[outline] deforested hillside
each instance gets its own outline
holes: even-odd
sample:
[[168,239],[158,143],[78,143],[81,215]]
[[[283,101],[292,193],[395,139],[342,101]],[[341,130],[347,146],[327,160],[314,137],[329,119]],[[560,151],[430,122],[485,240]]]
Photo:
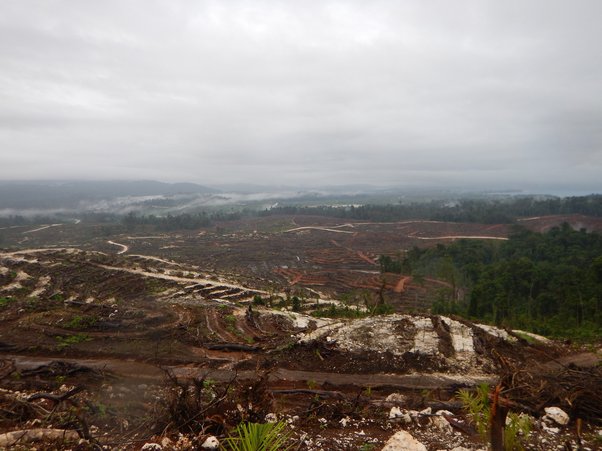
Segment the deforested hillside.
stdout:
[[[197,266],[158,256],[131,253],[130,247],[119,248],[113,244],[106,247],[114,252],[83,250],[73,246],[4,250],[0,255],[0,346],[4,354],[0,366],[2,422],[1,446],[41,442],[46,449],[61,449],[79,440],[81,450],[102,446],[114,449],[148,449],[154,443],[164,449],[207,449],[201,445],[227,441],[240,421],[283,425],[289,446],[307,450],[379,448],[404,433],[413,435],[430,449],[484,446],[459,396],[462,391],[503,383],[502,399],[515,411],[529,416],[531,422],[542,429],[524,441],[533,445],[543,440],[576,440],[573,430],[544,417],[548,406],[564,410],[571,420],[585,420],[579,440],[593,444],[592,425],[601,419],[595,392],[578,390],[571,384],[597,384],[600,380],[597,352],[575,351],[545,338],[477,323],[454,316],[423,314],[380,314],[359,305],[352,308],[358,315],[355,319],[321,317],[321,311],[346,312],[350,308],[332,298],[319,297],[296,306],[290,293],[247,286],[232,274],[209,272]],[[523,392],[536,380],[539,392],[527,395]],[[553,383],[556,379],[564,384],[560,392]]]

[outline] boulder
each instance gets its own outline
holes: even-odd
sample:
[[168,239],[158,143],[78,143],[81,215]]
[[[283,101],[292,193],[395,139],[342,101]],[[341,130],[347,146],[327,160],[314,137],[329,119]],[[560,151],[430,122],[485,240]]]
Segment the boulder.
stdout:
[[570,419],[567,413],[562,410],[561,408],[557,407],[548,407],[544,409],[545,413],[543,419],[544,421],[549,420],[559,425],[564,426],[568,424]]
[[219,443],[218,439],[214,436],[210,436],[202,443],[201,448],[208,450],[215,450],[219,449]]
[[434,416],[432,417],[431,418],[431,423],[433,427],[434,427],[440,431],[445,433],[450,434],[454,431],[453,430],[450,424],[444,417],[440,416]]
[[427,451],[426,446],[417,440],[408,432],[403,430],[397,432],[387,441],[381,451]]
[[400,404],[405,404],[407,401],[407,396],[400,393],[392,393],[386,397],[385,401]]
[[396,419],[400,419],[403,423],[408,424],[412,422],[412,418],[408,412],[404,411],[403,411],[398,407],[392,407],[389,413],[389,419],[393,420]]

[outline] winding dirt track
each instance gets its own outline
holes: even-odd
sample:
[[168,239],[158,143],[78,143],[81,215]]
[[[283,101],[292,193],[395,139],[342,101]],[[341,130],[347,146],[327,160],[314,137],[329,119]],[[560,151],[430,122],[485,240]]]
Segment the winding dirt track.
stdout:
[[233,288],[265,294],[269,293],[266,291],[255,289],[250,289],[241,285],[223,282],[219,282],[210,279],[198,278],[191,279],[191,278],[180,277],[159,273],[150,272],[132,268],[128,268],[112,266],[100,264],[95,265],[107,270],[120,272],[124,272],[146,276],[146,277],[179,282],[196,285],[197,284],[204,284],[229,288]]
[[450,240],[461,239],[473,239],[496,240],[501,240],[506,241],[510,238],[502,237],[490,236],[468,235],[458,235],[456,236],[448,236],[428,237],[424,237],[412,236],[412,238],[422,240],[444,240],[452,239]]
[[411,281],[412,277],[410,276],[402,276],[397,283],[394,289],[394,292],[399,293],[403,292],[406,282]]
[[107,243],[109,243],[109,244],[121,247],[122,249],[117,252],[117,254],[122,254],[128,251],[129,250],[129,246],[119,243],[108,240]]
[[58,223],[60,224],[55,224],[45,225],[38,228],[22,232],[23,234],[27,234],[32,233],[46,229],[53,227],[62,226],[63,224]]
[[[284,232],[286,233],[305,230],[316,230],[332,232],[337,233],[352,234],[356,233],[351,231],[338,230],[334,228],[330,228],[315,226],[302,226],[304,227],[299,227],[287,230]],[[341,226],[335,226],[338,227],[343,227]]]

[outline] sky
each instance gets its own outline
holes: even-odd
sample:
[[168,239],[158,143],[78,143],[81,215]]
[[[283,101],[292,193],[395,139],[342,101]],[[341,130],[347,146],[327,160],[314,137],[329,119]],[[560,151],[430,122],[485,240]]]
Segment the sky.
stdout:
[[283,184],[299,186],[357,184],[602,192],[602,3],[598,0],[458,0],[372,1],[104,0],[5,0],[0,3],[0,179],[151,179],[170,182]]

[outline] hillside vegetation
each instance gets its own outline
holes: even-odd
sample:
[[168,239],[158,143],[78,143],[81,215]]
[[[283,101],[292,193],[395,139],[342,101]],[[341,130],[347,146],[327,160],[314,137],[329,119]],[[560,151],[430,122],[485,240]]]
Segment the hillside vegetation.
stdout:
[[357,206],[352,205],[346,208],[325,205],[312,207],[302,206],[284,206],[270,209],[260,214],[267,215],[289,214],[304,215],[317,215],[352,219],[378,221],[394,221],[420,218],[430,220],[460,222],[475,222],[487,224],[511,223],[520,217],[568,214],[580,214],[592,216],[602,216],[602,195],[590,195],[574,197],[541,199],[532,196],[516,197],[500,199],[461,199],[456,201],[444,200],[435,200],[428,202],[419,202],[392,204],[368,204]]
[[589,339],[602,338],[602,238],[601,234],[576,231],[565,224],[546,233],[538,233],[517,227],[507,242],[497,242],[474,240],[459,240],[448,245],[441,244],[429,249],[414,248],[408,252],[402,264],[394,266],[419,276],[435,275],[449,281],[452,288],[442,289],[433,308],[437,313],[454,313],[518,329],[524,328],[544,335]]

